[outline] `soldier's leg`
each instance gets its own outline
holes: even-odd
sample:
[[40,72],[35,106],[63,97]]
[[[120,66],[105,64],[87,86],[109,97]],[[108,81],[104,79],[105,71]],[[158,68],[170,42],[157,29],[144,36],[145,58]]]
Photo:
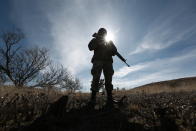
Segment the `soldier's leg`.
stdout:
[[91,97],[91,101],[95,102],[96,100],[96,94],[99,90],[99,82],[102,70],[103,64],[100,62],[94,62],[93,65],[91,72],[91,73],[93,77],[91,85],[91,90],[92,92]]
[[104,63],[103,69],[105,80],[105,86],[107,93],[107,102],[111,103],[113,101],[112,92],[113,88],[112,81],[112,77],[114,73],[113,67],[112,63],[106,63],[105,65]]

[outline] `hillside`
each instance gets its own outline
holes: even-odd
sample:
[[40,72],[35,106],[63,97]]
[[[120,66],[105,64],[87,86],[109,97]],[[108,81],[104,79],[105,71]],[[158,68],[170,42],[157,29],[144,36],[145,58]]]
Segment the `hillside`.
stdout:
[[134,88],[128,91],[130,93],[145,93],[149,94],[165,92],[171,92],[188,91],[192,91],[196,90],[196,77],[186,77],[188,78],[183,78],[171,80],[157,82],[148,84]]
[[[89,109],[87,105],[89,98],[84,96],[76,97],[63,96],[57,101],[51,104],[46,112],[30,124],[15,126],[12,131],[62,131],[106,131],[129,131],[127,130],[136,131],[185,131],[185,130],[189,131],[196,130],[196,105],[196,92],[186,92],[182,93],[166,93],[147,95],[135,95],[133,94],[125,97],[122,102],[117,105],[112,109],[105,108],[105,100],[101,97],[99,97],[95,109]],[[114,98],[118,99],[122,99],[122,95]]]
[[[88,108],[89,94],[82,93],[70,94],[63,94],[59,92],[55,92],[54,90],[49,91],[44,89],[23,88],[5,87],[0,87],[0,131],[65,131],[63,130],[72,131],[124,131],[128,130],[139,131],[166,131],[171,130],[173,131],[196,130],[196,97],[195,84],[196,77],[191,78],[185,78],[148,84],[128,91],[114,91],[114,98],[120,102],[114,105],[114,108],[110,109],[106,107],[106,95],[99,92],[95,108],[91,109]],[[143,95],[138,95],[138,92],[144,92],[143,90],[149,91]],[[153,92],[154,88],[157,90]],[[155,93],[157,94],[150,94]]]

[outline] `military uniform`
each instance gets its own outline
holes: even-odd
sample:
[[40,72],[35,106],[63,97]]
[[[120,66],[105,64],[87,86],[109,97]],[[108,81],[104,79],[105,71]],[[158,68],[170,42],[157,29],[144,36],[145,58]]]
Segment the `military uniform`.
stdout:
[[114,73],[113,66],[113,61],[112,56],[113,56],[117,53],[117,49],[113,43],[112,41],[106,42],[104,38],[105,37],[94,37],[90,42],[88,46],[90,51],[94,51],[94,53],[93,57],[91,61],[93,63],[93,67],[92,68],[91,73],[93,77],[92,83],[91,86],[91,91],[98,92],[99,90],[99,82],[102,71],[103,71],[104,76],[105,80],[105,87],[107,92],[111,92],[113,89],[112,81],[112,77]]

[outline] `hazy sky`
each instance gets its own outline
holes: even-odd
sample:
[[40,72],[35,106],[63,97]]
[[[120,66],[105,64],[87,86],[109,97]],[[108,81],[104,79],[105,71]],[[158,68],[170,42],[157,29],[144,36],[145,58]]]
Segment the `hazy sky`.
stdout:
[[192,76],[196,76],[196,0],[0,0],[0,30],[7,30],[14,27],[21,28],[26,35],[26,40],[24,44],[28,46],[33,46],[37,45],[49,48],[53,59],[60,64],[62,64],[70,70],[73,74],[81,79],[85,91],[88,91],[90,87],[91,76],[90,72],[92,65],[90,62],[93,52],[89,51],[87,46],[89,41],[92,39],[91,35],[101,27],[105,27],[108,31],[114,35],[114,42],[117,47],[119,52],[126,58],[131,66],[130,68],[126,67],[115,55],[114,60],[114,67],[115,73],[113,83],[115,88],[130,88],[148,83],[159,81]]

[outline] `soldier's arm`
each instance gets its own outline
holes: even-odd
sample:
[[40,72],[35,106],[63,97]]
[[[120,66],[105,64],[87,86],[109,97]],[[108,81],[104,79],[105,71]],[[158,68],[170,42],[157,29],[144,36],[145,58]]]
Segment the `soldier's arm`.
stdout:
[[110,42],[112,49],[112,54],[114,57],[117,53],[117,49],[113,42],[114,41],[110,41]]
[[94,38],[89,42],[88,47],[90,51],[95,50],[97,47],[95,40],[95,38]]

